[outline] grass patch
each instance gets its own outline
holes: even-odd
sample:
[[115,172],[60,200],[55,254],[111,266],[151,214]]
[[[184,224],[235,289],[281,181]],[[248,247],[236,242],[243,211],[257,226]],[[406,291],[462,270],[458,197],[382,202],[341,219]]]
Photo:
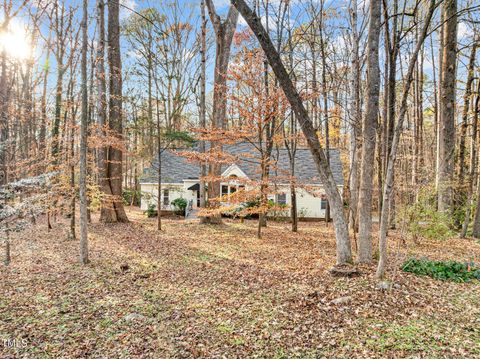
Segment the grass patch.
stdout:
[[475,267],[472,263],[465,263],[454,261],[433,261],[426,259],[409,258],[402,266],[402,271],[412,273],[419,275],[428,276],[436,279],[445,280],[450,280],[456,282],[467,282],[474,279],[480,280],[480,268]]
[[[365,345],[369,348],[384,353],[393,351],[413,354],[416,353],[440,353],[452,346],[458,344],[457,342],[462,340],[465,336],[460,336],[458,330],[446,327],[440,322],[426,318],[419,318],[421,319],[409,320],[404,323],[379,321],[374,322],[375,331],[370,331],[373,335],[365,340]],[[474,353],[478,350],[475,346],[470,348]]]

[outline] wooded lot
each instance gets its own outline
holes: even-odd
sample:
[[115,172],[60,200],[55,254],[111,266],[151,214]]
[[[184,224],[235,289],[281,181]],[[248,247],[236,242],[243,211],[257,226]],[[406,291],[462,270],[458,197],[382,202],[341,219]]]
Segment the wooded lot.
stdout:
[[206,0],[3,0],[0,4],[0,254],[0,357],[286,357],[480,357],[480,182],[479,171],[480,61],[480,6],[473,0],[295,1]]

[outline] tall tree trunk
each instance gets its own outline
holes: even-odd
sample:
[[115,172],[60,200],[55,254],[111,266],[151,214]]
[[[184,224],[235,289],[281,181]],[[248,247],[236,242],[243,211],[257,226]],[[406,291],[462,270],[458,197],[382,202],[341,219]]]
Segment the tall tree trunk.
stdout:
[[8,226],[5,231],[5,236],[4,243],[5,247],[4,258],[4,264],[5,266],[9,266],[11,262],[11,251],[10,236],[10,232],[8,228]]
[[[75,117],[74,112],[72,108],[71,108],[65,112],[66,114],[70,111],[71,113],[70,134],[69,163],[70,173],[70,187],[71,191],[70,214],[70,227],[69,240],[76,240],[76,199],[75,176]],[[72,89],[68,91],[71,103],[73,104],[74,99],[73,96],[73,83],[70,85]],[[67,156],[68,159],[68,153]]]
[[[201,0],[201,47],[200,51],[201,55],[200,84],[200,105],[199,122],[200,128],[206,128],[206,53],[207,49],[206,44],[206,27],[207,23],[205,9],[205,1]],[[206,199],[205,182],[203,178],[207,175],[205,163],[200,163],[200,170],[199,193],[200,200],[199,203],[200,207],[205,207]],[[200,143],[200,152],[205,154],[205,141],[201,140]]]
[[[470,182],[465,189],[465,181],[466,153],[466,140],[468,127],[470,107],[470,101],[472,93],[472,86],[474,78],[475,63],[477,44],[478,43],[474,42],[470,53],[465,92],[463,100],[463,105],[461,129],[459,144],[459,149],[457,170],[457,174],[459,182],[458,194],[457,201],[458,205],[463,206],[465,203],[465,192],[468,198],[470,195]],[[472,138],[472,144],[473,142],[473,136]],[[467,210],[469,213],[469,208]]]
[[350,137],[350,163],[349,186],[350,195],[349,212],[349,225],[354,234],[358,229],[358,215],[357,211],[358,207],[359,171],[359,165],[361,154],[362,134],[362,123],[360,105],[360,68],[359,45],[360,40],[358,32],[358,19],[357,2],[353,1],[351,6],[352,38],[353,49],[352,68],[352,89],[353,93],[352,98],[352,131]]
[[9,93],[7,75],[6,50],[3,50],[1,54],[0,63],[1,67],[0,78],[0,164],[1,168],[0,173],[0,185],[8,184],[8,154],[9,126],[8,122],[9,114]]
[[440,115],[439,142],[439,167],[438,204],[439,211],[446,212],[453,209],[453,195],[454,165],[455,135],[455,102],[456,68],[457,32],[457,4],[456,0],[445,0],[443,4],[445,20],[444,27],[443,50],[441,69],[441,80]]
[[[439,189],[440,177],[441,156],[440,151],[441,132],[442,120],[441,121],[442,113],[441,109],[442,89],[442,79],[443,73],[442,69],[443,63],[445,24],[445,6],[442,6],[441,10],[440,21],[441,27],[440,25],[439,37],[440,41],[438,49],[438,86],[436,92],[437,101],[436,106],[436,167],[435,188],[438,194]],[[432,62],[435,59],[432,51]],[[438,197],[437,199],[437,209],[438,207]],[[433,49],[433,43],[432,46]]]
[[[324,3],[322,0],[320,11],[320,22],[319,26],[320,38],[320,48],[322,59],[322,86],[323,108],[324,117],[325,135],[325,149],[327,164],[330,165],[330,136],[329,115],[328,100],[327,79],[326,75],[327,71],[327,58],[325,50],[326,45],[324,39],[323,29],[324,17]],[[330,220],[330,206],[328,200],[325,211],[325,222],[327,225]]]
[[[222,21],[220,17],[216,12],[213,0],[206,0],[209,15],[215,32],[216,46],[215,66],[214,75],[214,86],[212,120],[212,129],[219,130],[226,128],[226,107],[227,103],[226,98],[227,75],[231,46],[238,19],[238,11],[231,5],[226,20]],[[220,196],[220,183],[217,179],[209,182],[208,187],[208,195],[209,199],[218,199]],[[209,175],[217,178],[221,176],[221,164],[214,162],[209,167]],[[220,213],[206,217],[202,217],[202,223],[210,223],[217,224],[222,222]],[[210,150],[214,152],[223,150],[221,144],[215,140],[211,142]]]
[[475,186],[475,182],[477,182],[476,201],[476,209],[474,219],[472,234],[474,238],[480,238],[480,182],[478,182],[478,160],[476,156],[477,150],[478,145],[476,140],[478,136],[477,134],[479,117],[480,111],[480,80],[478,80],[477,85],[476,97],[474,107],[473,123],[474,125],[475,134],[472,134],[471,166],[470,170],[470,174],[473,179],[471,182],[471,191],[473,197],[473,187]]
[[376,135],[378,122],[379,102],[380,70],[379,72],[379,38],[381,26],[381,1],[370,1],[370,18],[367,48],[367,104],[366,113],[363,126],[363,133],[362,156],[360,185],[359,202],[359,235],[358,262],[367,263],[372,260],[372,205],[373,177]]
[[55,115],[52,130],[52,156],[55,164],[58,164],[57,157],[58,157],[60,148],[59,143],[60,126],[61,118],[62,101],[63,89],[63,80],[64,70],[62,62],[57,55],[57,80],[56,85],[55,108]]
[[47,97],[48,81],[50,65],[49,63],[50,57],[50,37],[46,44],[47,48],[47,52],[46,56],[44,73],[43,80],[43,85],[41,101],[41,121],[39,137],[39,149],[40,155],[45,159],[47,155],[46,148],[46,131],[48,119],[47,118]]
[[83,0],[83,7],[82,34],[83,36],[81,62],[81,96],[82,100],[81,109],[80,142],[80,169],[79,182],[80,204],[80,263],[85,264],[89,263],[88,248],[88,229],[87,206],[87,186],[86,182],[87,172],[87,135],[88,113],[87,69],[87,65],[88,37],[87,33],[88,15],[88,0]]
[[[157,137],[158,159],[158,170],[157,174],[158,178],[157,199],[157,230],[160,231],[162,230],[162,172],[162,157],[161,159],[162,151],[161,131],[160,120],[160,115],[158,110],[157,112]],[[158,100],[157,103],[158,105]]]
[[[104,16],[105,10],[104,0],[97,0],[97,18],[98,36],[96,52],[96,75],[97,97],[97,115],[98,135],[104,141],[106,136],[107,114],[106,85],[105,60],[105,20]],[[113,215],[110,211],[112,193],[107,176],[108,168],[108,147],[102,144],[98,148],[97,160],[98,176],[98,182],[102,195],[101,218]]]
[[[108,60],[110,73],[109,80],[110,87],[109,110],[109,127],[112,132],[119,140],[123,140],[122,105],[122,81],[120,45],[119,7],[119,3],[115,1],[108,1]],[[107,207],[103,207],[101,213],[101,221],[106,222],[128,222],[122,200],[122,164],[123,159],[122,150],[112,146],[111,145],[108,150],[107,179],[112,194],[111,205]]]
[[[477,167],[478,163],[477,154],[477,140],[478,124],[478,120],[480,101],[480,81],[478,81],[477,90],[477,94],[474,105],[474,109],[472,123],[471,133],[470,156],[469,174],[468,178],[467,197],[467,201],[465,217],[460,236],[461,238],[465,238],[467,234],[468,227],[470,222],[471,210],[473,203],[473,195],[474,185],[476,181],[477,177]],[[477,230],[474,236],[478,237],[478,224],[477,226],[473,228]],[[472,46],[476,47],[478,45],[476,43]]]
[[330,201],[336,236],[337,264],[342,265],[352,261],[351,248],[347,225],[343,209],[343,203],[325,154],[319,142],[316,132],[305,108],[302,100],[294,86],[283,64],[279,55],[262,25],[260,20],[243,0],[231,0],[231,2],[239,11],[260,43],[277,78],[286,96],[290,103],[309,146],[319,174],[320,179],[324,186],[327,195]]

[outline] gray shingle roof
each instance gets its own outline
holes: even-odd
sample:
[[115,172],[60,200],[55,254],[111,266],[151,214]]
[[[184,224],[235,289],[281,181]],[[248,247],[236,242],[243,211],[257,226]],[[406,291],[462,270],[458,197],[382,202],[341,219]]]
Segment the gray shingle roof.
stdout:
[[[169,150],[164,150],[161,155],[162,163],[162,183],[182,183],[186,179],[198,179],[199,175],[199,164],[188,162],[185,158],[178,155],[173,151]],[[228,153],[235,156],[239,159],[236,163],[239,168],[251,179],[259,179],[260,175],[259,154],[252,144],[248,143],[242,143],[233,145],[224,145],[223,150]],[[298,148],[296,152],[295,161],[295,175],[300,182],[306,184],[320,184],[317,170],[310,150],[305,148]],[[272,153],[273,160],[277,160],[277,167],[272,169],[271,174],[279,176],[288,176],[290,166],[288,153],[286,149],[274,149]],[[342,166],[339,149],[330,149],[330,164],[334,178],[338,185],[343,185],[344,181],[343,177]],[[158,183],[157,173],[158,165],[158,160],[155,160],[151,168],[145,169],[139,183]],[[229,167],[228,165],[223,165],[222,171]]]

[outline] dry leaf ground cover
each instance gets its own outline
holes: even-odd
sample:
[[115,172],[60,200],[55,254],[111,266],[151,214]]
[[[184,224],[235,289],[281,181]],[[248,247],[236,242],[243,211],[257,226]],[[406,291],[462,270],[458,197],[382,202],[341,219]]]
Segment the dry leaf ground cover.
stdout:
[[401,272],[398,268],[406,256],[413,255],[437,259],[480,260],[480,243],[473,240],[424,241],[402,244],[395,233],[391,238],[392,263],[389,274],[396,284],[391,291],[378,290],[373,275],[374,267],[361,267],[362,276],[353,279],[333,278],[327,273],[335,259],[333,231],[323,223],[301,223],[299,234],[290,233],[288,223],[270,222],[262,240],[256,239],[256,222],[227,220],[223,226],[202,226],[197,223],[170,219],[164,221],[165,231],[159,234],[155,229],[155,219],[147,219],[140,211],[129,209],[130,224],[106,225],[94,221],[90,228],[91,265],[84,267],[77,263],[78,241],[66,241],[67,220],[59,220],[48,233],[44,221],[13,239],[13,264],[1,269],[0,326],[0,357],[128,358],[209,357],[329,358],[480,357],[480,284],[444,282]]

